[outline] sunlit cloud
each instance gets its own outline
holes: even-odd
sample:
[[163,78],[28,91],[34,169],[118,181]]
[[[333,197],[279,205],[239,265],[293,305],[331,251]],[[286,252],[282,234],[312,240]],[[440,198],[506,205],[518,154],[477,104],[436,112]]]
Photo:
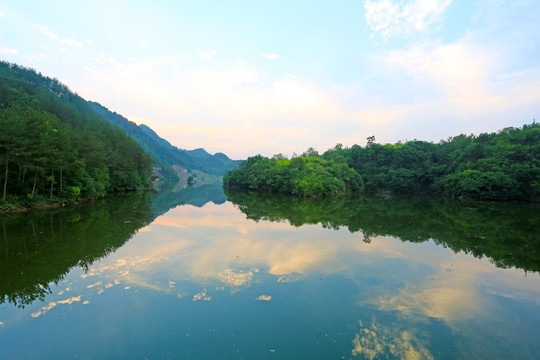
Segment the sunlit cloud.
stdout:
[[279,58],[280,57],[276,54],[270,53],[266,54],[262,54],[262,58],[263,57],[270,60],[274,60]]
[[414,31],[423,32],[427,30],[432,24],[440,20],[441,16],[450,4],[452,0],[422,0],[406,1],[377,0],[373,1],[364,1],[365,17],[368,24],[375,33],[379,33],[384,39],[393,36]]
[[[531,121],[540,97],[540,92],[533,90],[540,85],[540,69],[533,67],[515,72],[508,70],[508,55],[502,47],[485,41],[483,36],[472,32],[452,42],[430,41],[419,42],[400,48],[388,49],[370,57],[373,72],[381,83],[393,82],[393,88],[386,87],[379,94],[375,91],[365,96],[369,101],[362,104],[356,115],[359,123],[379,140],[391,142],[416,139],[436,141],[461,133],[475,133],[496,131],[509,126],[518,126]],[[343,144],[355,139],[354,136],[343,136]]]
[[402,72],[411,77],[413,81],[427,81],[428,88],[433,87],[445,93],[448,98],[465,97],[485,92],[491,77],[496,72],[498,56],[495,50],[483,46],[468,38],[463,38],[456,42],[447,44],[416,44],[404,50],[400,49],[388,51],[384,56],[378,57],[375,61],[380,61],[390,69],[394,69],[398,72]]
[[[83,66],[86,77],[80,91],[85,97],[96,100],[109,107],[105,99],[119,105],[113,109],[138,123],[145,123],[177,147],[188,149],[203,147],[212,153],[219,151],[238,159],[259,153],[269,156],[279,152],[289,155],[303,152],[311,145],[322,152],[339,142],[347,146],[362,143],[367,136],[375,135],[378,141],[389,142],[410,139],[436,141],[464,132],[495,131],[508,125],[509,114],[528,113],[540,99],[539,93],[533,90],[540,80],[540,75],[532,69],[526,74],[506,77],[501,74],[501,55],[493,47],[483,46],[472,34],[450,43],[430,42],[417,43],[402,49],[390,49],[369,57],[374,74],[383,83],[390,81],[394,84],[391,92],[371,90],[362,83],[332,87],[315,83],[303,77],[288,74],[278,78],[271,77],[259,68],[244,62],[213,62],[204,66],[188,67],[183,56],[170,56],[144,61],[117,61],[104,53],[92,58],[95,66]],[[517,115],[511,117],[516,122],[525,122]]]
[[83,42],[72,39],[65,38],[61,38],[46,27],[38,24],[33,24],[34,28],[35,27],[43,34],[52,41],[56,41],[67,44],[68,45],[80,48],[84,48],[84,46]]
[[260,301],[271,301],[272,297],[273,296],[267,295],[260,295],[260,296],[255,299],[255,300]]
[[[335,128],[335,124],[325,121],[345,118],[343,106],[330,92],[308,81],[289,76],[269,81],[256,67],[243,63],[219,64],[188,70],[178,65],[182,60],[176,57],[168,57],[148,62],[137,62],[119,63],[105,67],[83,67],[88,80],[82,85],[87,97],[99,100],[104,96],[109,96],[122,103],[126,97],[130,99],[124,109],[113,109],[125,114],[137,114],[136,119],[142,119],[159,134],[166,137],[174,145],[188,149],[203,147],[211,152],[224,151],[233,158],[241,158],[251,153],[264,151],[268,153],[304,151],[308,147],[317,144],[299,144],[298,137],[316,140],[327,139],[328,131],[323,130]],[[106,55],[92,60],[105,65]],[[306,126],[308,118],[311,124]]]

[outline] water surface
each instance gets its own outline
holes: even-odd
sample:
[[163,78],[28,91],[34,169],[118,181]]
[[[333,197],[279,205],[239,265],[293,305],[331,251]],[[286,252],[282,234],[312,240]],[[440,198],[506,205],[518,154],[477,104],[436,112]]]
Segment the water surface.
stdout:
[[347,198],[311,200],[244,193],[223,193],[217,185],[172,192],[128,194],[81,207],[0,218],[0,350],[3,358],[56,358],[315,359],[535,359],[540,352],[540,208],[534,205],[452,201],[445,199],[364,196]]

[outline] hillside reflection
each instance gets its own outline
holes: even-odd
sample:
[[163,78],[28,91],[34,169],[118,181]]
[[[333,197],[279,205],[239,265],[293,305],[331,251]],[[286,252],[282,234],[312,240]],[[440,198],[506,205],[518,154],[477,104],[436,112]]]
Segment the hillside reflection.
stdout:
[[50,285],[58,283],[71,268],[78,266],[86,269],[97,260],[106,256],[120,247],[140,228],[148,224],[152,217],[149,193],[137,193],[109,197],[89,205],[46,211],[41,211],[8,217],[1,219],[3,245],[0,249],[0,303],[8,301],[19,306],[24,306],[44,297],[51,292]]
[[51,293],[51,285],[59,283],[72,268],[80,267],[87,271],[92,264],[112,253],[122,246],[139,230],[164,213],[177,206],[188,204],[200,207],[209,202],[222,203],[227,201],[220,184],[204,185],[173,192],[174,184],[163,187],[162,191],[153,193],[147,192],[130,193],[113,196],[88,204],[53,210],[45,210],[0,218],[0,288],[0,304],[7,301],[21,307],[25,306],[37,300],[43,300],[47,294]]
[[403,196],[381,197],[370,195],[336,198],[322,198],[310,199],[286,196],[280,196],[242,191],[226,191],[227,198],[251,220],[286,221],[297,227],[307,224],[321,224],[324,228],[335,229],[345,227],[352,233],[361,231],[365,242],[376,236],[391,236],[406,241],[418,243],[431,240],[456,252],[462,251],[478,258],[489,257],[496,266],[503,268],[516,267],[527,271],[540,272],[540,207],[536,204],[478,202],[428,197],[409,197]]

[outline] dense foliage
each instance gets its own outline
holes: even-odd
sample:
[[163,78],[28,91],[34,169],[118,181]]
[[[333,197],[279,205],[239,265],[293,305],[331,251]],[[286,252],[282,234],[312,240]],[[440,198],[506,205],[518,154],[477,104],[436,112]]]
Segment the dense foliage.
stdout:
[[172,145],[167,141],[157,135],[154,131],[144,124],[138,125],[130,121],[119,114],[112,112],[98,103],[92,102],[88,102],[94,111],[103,116],[113,124],[121,128],[137,142],[145,151],[151,155],[154,160],[154,166],[159,167],[161,175],[166,178],[176,178],[177,176],[171,165],[177,165],[191,172],[191,170],[198,170],[208,174],[217,175],[221,176],[239,164],[239,161],[235,161],[228,158],[225,154],[219,153],[212,155],[203,149],[188,150],[180,149]]
[[290,160],[286,159],[281,156],[276,156],[270,159],[259,155],[249,158],[236,168],[226,174],[223,180],[225,188],[239,188],[290,194],[301,196],[317,196],[350,193],[362,191],[364,187],[362,177],[343,162],[335,162],[307,153],[302,156],[296,157]]
[[343,156],[351,168],[362,174],[367,190],[388,190],[399,193],[423,192],[458,197],[490,199],[532,201],[540,199],[540,125],[535,123],[518,128],[507,128],[495,133],[484,133],[477,136],[459,135],[437,144],[420,141],[382,145],[374,143],[374,138],[368,138],[368,143],[365,147],[355,146],[345,149],[338,146],[322,155],[329,158]]
[[93,111],[86,101],[55,79],[47,78],[32,70],[0,61],[0,178],[2,186],[1,198],[2,206],[7,207],[6,202],[31,205],[45,201],[61,201],[84,197],[98,197],[110,192],[139,189],[149,186],[151,178],[151,159],[140,146],[121,130]]
[[[369,137],[366,147],[355,145],[347,149],[339,144],[327,151],[319,157],[315,151],[307,151],[312,156],[295,158],[289,162],[309,161],[313,163],[331,163],[352,169],[361,176],[367,191],[389,191],[397,193],[427,193],[455,197],[504,200],[540,201],[540,124],[533,123],[519,128],[507,128],[495,133],[484,133],[477,136],[461,135],[436,143],[415,140],[402,143],[381,145],[376,143],[374,137]],[[283,183],[278,160],[255,157],[227,175],[225,183],[227,187],[246,188],[254,190],[284,192],[298,194],[303,193],[294,188],[297,180]],[[333,182],[332,174],[316,173],[308,167],[302,177],[312,188],[325,187],[326,182]],[[326,194],[333,191],[321,191]]]

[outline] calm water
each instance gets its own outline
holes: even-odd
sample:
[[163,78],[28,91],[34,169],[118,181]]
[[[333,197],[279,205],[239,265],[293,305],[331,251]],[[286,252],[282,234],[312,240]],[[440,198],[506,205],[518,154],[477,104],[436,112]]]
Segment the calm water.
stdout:
[[468,202],[426,198],[366,196],[333,200],[310,200],[239,193],[223,194],[219,186],[206,186],[174,192],[142,193],[112,197],[88,206],[0,218],[0,358],[5,359],[101,359],[106,358],[167,359],[538,359],[540,354],[540,207],[535,205]]

